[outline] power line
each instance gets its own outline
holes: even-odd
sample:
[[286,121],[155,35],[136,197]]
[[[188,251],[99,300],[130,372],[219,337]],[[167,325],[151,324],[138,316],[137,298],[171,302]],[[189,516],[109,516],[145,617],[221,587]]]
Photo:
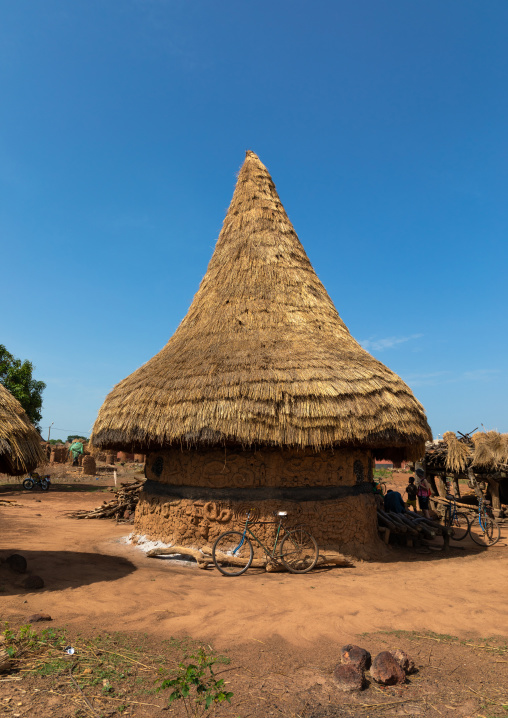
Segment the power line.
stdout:
[[76,430],[58,428],[52,426],[51,429],[53,431],[58,431],[71,432],[77,434],[81,435],[80,436],[89,434],[91,432],[89,431],[80,432]]

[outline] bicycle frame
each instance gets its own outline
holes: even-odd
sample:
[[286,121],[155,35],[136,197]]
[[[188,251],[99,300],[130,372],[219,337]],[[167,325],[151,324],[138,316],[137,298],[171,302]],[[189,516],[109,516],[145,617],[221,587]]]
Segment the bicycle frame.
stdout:
[[485,519],[486,518],[488,513],[487,508],[484,503],[482,499],[479,499],[478,514],[478,521],[481,529],[484,534],[486,531],[486,527],[482,521],[482,513]]
[[[266,555],[273,559],[275,558],[276,549],[278,545],[280,533],[282,528],[284,528],[282,524],[282,518],[279,519],[279,523],[277,529],[274,546],[271,554],[270,551],[263,543],[248,527],[249,519],[248,515],[246,522],[242,535],[242,539],[236,548],[231,552],[234,554],[240,549],[244,542],[247,532],[251,536],[264,551]],[[277,522],[265,522],[274,524]]]

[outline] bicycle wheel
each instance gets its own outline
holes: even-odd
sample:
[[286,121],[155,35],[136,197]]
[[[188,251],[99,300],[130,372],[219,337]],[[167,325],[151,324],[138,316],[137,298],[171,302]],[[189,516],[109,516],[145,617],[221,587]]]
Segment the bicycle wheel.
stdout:
[[34,481],[32,479],[28,478],[23,481],[23,488],[27,490],[29,490],[33,489],[34,485]]
[[311,570],[316,564],[318,559],[319,553],[317,544],[313,536],[305,528],[297,528],[288,532],[284,537],[281,544],[280,555],[281,561],[287,570],[293,573],[305,573]]
[[251,542],[242,532],[230,531],[219,536],[215,542],[212,549],[212,557],[216,567],[224,576],[238,576],[244,573],[251,565],[253,558],[253,548]]
[[449,523],[445,523],[445,525],[451,527],[452,530],[451,537],[453,540],[458,541],[462,540],[466,537],[468,533],[470,528],[470,524],[468,516],[464,513],[460,512],[455,512],[454,516],[449,518]]
[[479,521],[471,522],[470,531],[470,535],[473,541],[479,545],[485,547],[492,546],[500,540],[500,526],[495,520],[487,516],[482,516],[481,526]]

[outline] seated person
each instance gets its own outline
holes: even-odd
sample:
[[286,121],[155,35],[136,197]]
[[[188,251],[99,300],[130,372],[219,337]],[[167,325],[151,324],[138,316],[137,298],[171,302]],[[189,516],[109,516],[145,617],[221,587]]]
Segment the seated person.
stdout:
[[400,493],[396,491],[389,489],[386,494],[384,498],[384,510],[388,512],[399,513],[405,513],[405,504]]

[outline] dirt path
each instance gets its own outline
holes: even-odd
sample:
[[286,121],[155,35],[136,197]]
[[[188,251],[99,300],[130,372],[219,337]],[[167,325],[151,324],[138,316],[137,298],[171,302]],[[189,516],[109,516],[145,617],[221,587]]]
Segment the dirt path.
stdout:
[[[149,559],[136,547],[124,542],[132,527],[107,520],[78,520],[65,517],[67,511],[94,507],[111,497],[108,493],[74,490],[53,490],[48,494],[29,494],[12,490],[1,492],[0,499],[14,501],[19,505],[0,505],[0,558],[17,551],[27,558],[30,571],[43,577],[45,589],[29,592],[20,587],[24,576],[11,573],[5,564],[0,565],[0,616],[17,629],[36,611],[52,615],[51,628],[62,629],[77,646],[78,658],[75,674],[95,708],[93,715],[138,718],[184,717],[182,705],[167,706],[167,695],[157,694],[154,687],[161,668],[167,670],[183,658],[188,640],[225,653],[228,663],[218,667],[235,699],[218,712],[226,718],[265,718],[272,715],[287,718],[368,718],[381,712],[383,716],[417,715],[423,718],[502,718],[508,701],[508,647],[503,637],[508,635],[508,609],[505,598],[508,587],[508,560],[506,536],[494,548],[481,552],[467,539],[449,552],[420,555],[409,549],[393,549],[390,563],[359,563],[352,568],[323,569],[301,576],[250,571],[238,578],[225,578],[212,569],[203,571],[161,559]],[[92,714],[82,692],[72,683],[67,666],[49,675],[46,669],[0,679],[0,714],[60,718],[85,718]],[[373,653],[400,647],[412,654],[419,671],[402,686],[382,688],[370,682],[365,691],[352,695],[339,692],[331,675],[342,645],[349,642],[359,643]],[[99,641],[97,650],[95,663],[87,662],[86,640]],[[119,668],[110,665],[112,655],[120,660]],[[104,689],[105,675],[113,686]]]
[[468,538],[447,554],[439,552],[421,556],[407,549],[394,549],[391,563],[359,563],[353,568],[324,569],[301,576],[262,573],[252,570],[240,578],[224,578],[213,569],[205,571],[174,564],[167,559],[147,559],[139,549],[123,542],[131,527],[104,520],[87,521],[66,518],[64,513],[75,508],[94,507],[110,494],[54,491],[49,494],[3,493],[2,499],[14,499],[20,505],[0,508],[0,556],[15,551],[25,554],[31,571],[45,578],[45,589],[29,593],[12,585],[12,574],[1,568],[0,614],[7,619],[22,620],[35,611],[48,612],[61,624],[153,633],[165,637],[182,634],[209,640],[219,647],[249,641],[264,641],[276,637],[295,645],[310,645],[325,640],[349,642],[360,632],[386,630],[430,630],[457,635],[508,636],[508,607],[504,598],[508,591],[508,558],[506,535],[494,548],[478,552]]

